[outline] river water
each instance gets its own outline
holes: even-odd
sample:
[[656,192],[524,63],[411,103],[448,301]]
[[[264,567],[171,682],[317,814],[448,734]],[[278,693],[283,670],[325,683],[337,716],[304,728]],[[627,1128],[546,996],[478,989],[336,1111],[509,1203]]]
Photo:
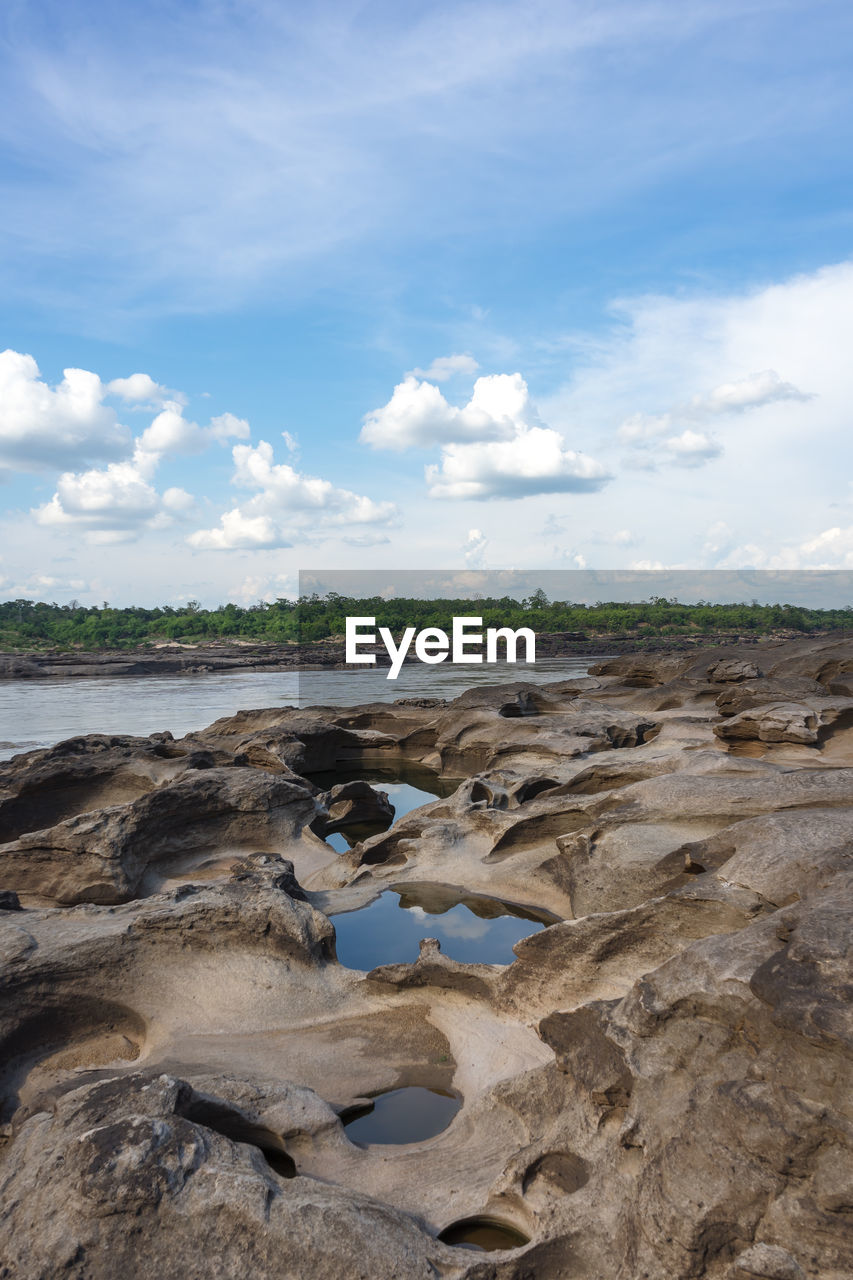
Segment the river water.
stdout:
[[93,732],[142,736],[168,729],[176,737],[203,728],[220,717],[255,708],[322,705],[344,706],[409,697],[455,698],[468,687],[512,681],[544,682],[581,676],[601,657],[546,658],[533,665],[500,663],[478,667],[416,664],[404,666],[397,680],[386,679],[387,669],[292,672],[226,672],[163,676],[24,679],[0,681],[0,761],[19,752],[49,745],[66,738]]

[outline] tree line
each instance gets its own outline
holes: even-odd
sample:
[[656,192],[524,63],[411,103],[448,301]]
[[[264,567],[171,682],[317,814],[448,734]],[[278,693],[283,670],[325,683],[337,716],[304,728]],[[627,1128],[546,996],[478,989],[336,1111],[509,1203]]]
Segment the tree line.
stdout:
[[241,606],[231,603],[205,610],[195,599],[178,606],[139,607],[85,606],[74,601],[64,605],[22,599],[0,603],[0,650],[43,649],[73,650],[126,649],[167,641],[203,644],[216,641],[239,640],[280,644],[309,643],[343,636],[346,616],[373,616],[377,626],[388,626],[397,637],[406,626],[451,628],[453,616],[480,616],[484,627],[528,626],[538,633],[574,633],[578,639],[604,635],[621,638],[730,634],[761,636],[782,632],[807,634],[848,629],[853,621],[853,605],[821,610],[790,604],[682,602],[661,597],[635,602],[598,602],[594,604],[552,601],[540,590],[520,601],[510,597],[472,599],[354,598],[332,593]]

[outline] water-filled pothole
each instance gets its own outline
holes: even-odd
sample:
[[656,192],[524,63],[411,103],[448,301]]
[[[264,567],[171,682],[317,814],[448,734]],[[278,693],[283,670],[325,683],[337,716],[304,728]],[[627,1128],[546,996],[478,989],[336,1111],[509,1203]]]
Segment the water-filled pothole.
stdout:
[[529,1238],[515,1227],[505,1222],[486,1217],[471,1217],[451,1224],[439,1234],[439,1240],[454,1247],[477,1251],[504,1251],[519,1248],[529,1243]]
[[[460,779],[444,779],[432,771],[416,764],[401,762],[394,767],[372,767],[368,769],[338,769],[332,772],[310,774],[310,780],[320,787],[329,790],[339,784],[349,782],[366,782],[377,790],[385,792],[394,808],[394,823],[413,810],[440,798],[450,796],[459,787]],[[389,829],[389,822],[351,824],[345,832],[341,831],[325,835],[325,841],[340,853],[344,853],[361,841]]]
[[357,1145],[402,1144],[422,1142],[446,1129],[461,1106],[461,1100],[450,1092],[418,1086],[408,1086],[379,1094],[372,1100],[369,1108],[362,1108],[350,1113],[351,1118],[344,1118],[348,1138]]
[[368,970],[385,964],[414,962],[418,956],[420,940],[426,937],[437,937],[445,954],[458,961],[472,963],[511,964],[514,960],[513,946],[522,939],[555,921],[556,917],[483,895],[470,894],[458,888],[433,884],[396,885],[362,909],[333,915],[336,934],[336,953],[341,964],[353,969]]

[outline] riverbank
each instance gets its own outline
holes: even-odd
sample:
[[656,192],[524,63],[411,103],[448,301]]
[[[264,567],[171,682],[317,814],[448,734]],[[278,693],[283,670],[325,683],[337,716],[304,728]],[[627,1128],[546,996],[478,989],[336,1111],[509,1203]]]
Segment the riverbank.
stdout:
[[[141,646],[131,649],[69,650],[47,649],[0,652],[0,680],[137,676],[193,675],[217,672],[273,672],[356,669],[346,665],[343,637],[303,644],[277,644],[236,641],[191,645],[178,642]],[[723,647],[777,643],[803,638],[798,632],[776,631],[766,636],[727,632],[711,637],[699,634],[654,636],[640,631],[634,635],[562,632],[537,634],[537,659],[592,656],[608,654],[688,652],[712,645]],[[840,632],[826,632],[808,637],[814,640],[835,640],[844,638]],[[389,665],[386,649],[376,646],[377,666]],[[418,660],[409,654],[405,661],[408,665]]]

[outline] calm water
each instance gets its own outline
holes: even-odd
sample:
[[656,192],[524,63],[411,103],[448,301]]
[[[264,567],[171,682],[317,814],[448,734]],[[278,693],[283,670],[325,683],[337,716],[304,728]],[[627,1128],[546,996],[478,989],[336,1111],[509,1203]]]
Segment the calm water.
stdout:
[[461,1100],[453,1095],[437,1090],[416,1086],[410,1086],[386,1092],[375,1097],[371,1110],[345,1123],[348,1138],[359,1145],[380,1144],[402,1144],[424,1141],[446,1129],[461,1106]]
[[505,1251],[521,1247],[530,1242],[528,1237],[509,1224],[486,1218],[471,1218],[452,1225],[441,1232],[438,1238],[451,1246],[479,1252]]
[[[440,797],[449,796],[457,789],[460,780],[443,778],[414,763],[399,765],[395,770],[374,768],[369,771],[347,770],[310,774],[311,780],[323,788],[330,789],[336,784],[349,781],[364,781],[387,794],[394,807],[394,822],[415,809]],[[325,841],[342,854],[361,840],[387,829],[387,825],[360,826],[345,834],[341,832],[326,835]],[[403,775],[410,780],[400,781]]]
[[336,914],[332,917],[336,932],[336,949],[339,962],[349,968],[368,971],[380,965],[413,962],[418,958],[420,940],[427,937],[438,938],[443,953],[458,961],[470,963],[511,964],[516,958],[512,949],[515,943],[544,927],[545,921],[519,908],[488,897],[468,894],[441,885],[412,885],[396,890],[388,890],[367,906],[355,911]]
[[384,670],[347,671],[202,673],[194,675],[0,681],[0,760],[24,750],[48,746],[65,738],[96,732],[142,736],[168,729],[177,737],[206,726],[216,719],[245,709],[291,705],[307,706],[317,704],[344,706],[413,696],[451,698],[475,685],[521,680],[538,683],[582,676],[599,657],[544,659],[534,666],[501,664],[479,667],[440,667],[417,663],[403,668],[397,681],[387,680]]

